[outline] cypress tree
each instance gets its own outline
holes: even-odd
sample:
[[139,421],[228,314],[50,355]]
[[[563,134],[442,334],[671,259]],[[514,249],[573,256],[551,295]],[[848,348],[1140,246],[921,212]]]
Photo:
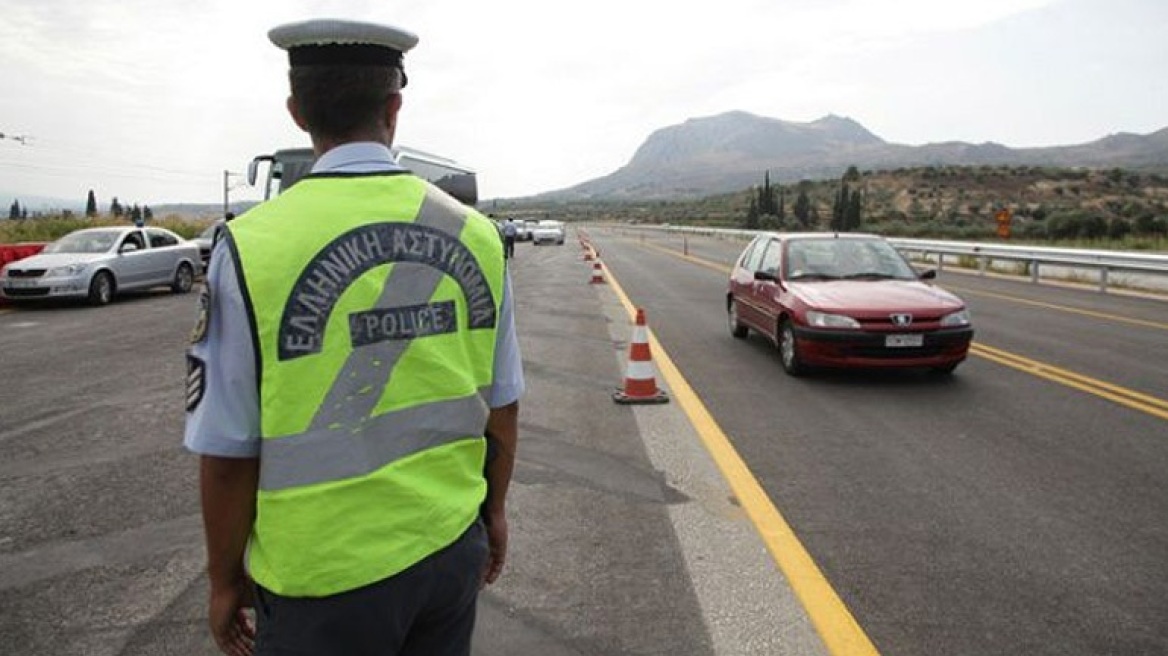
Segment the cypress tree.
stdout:
[[760,213],[758,205],[758,200],[756,196],[752,194],[750,200],[750,204],[743,225],[744,229],[750,230],[754,230],[758,229],[760,221],[759,222]]
[[776,207],[774,191],[771,185],[768,170],[764,175],[764,184],[759,196],[759,208],[760,214],[767,215],[772,215],[776,214]]
[[833,204],[831,220],[829,224],[831,231],[842,232],[847,230],[847,210],[850,200],[850,193],[846,183],[841,182],[840,189]]
[[811,204],[805,188],[802,183],[793,207],[793,213],[796,219],[802,227],[807,228],[811,226]]
[[89,189],[86,206],[85,216],[91,218],[97,215],[97,203],[94,191]]
[[847,208],[846,227],[845,229],[849,231],[857,231],[861,227],[862,221],[862,199],[860,191],[858,189],[852,193]]

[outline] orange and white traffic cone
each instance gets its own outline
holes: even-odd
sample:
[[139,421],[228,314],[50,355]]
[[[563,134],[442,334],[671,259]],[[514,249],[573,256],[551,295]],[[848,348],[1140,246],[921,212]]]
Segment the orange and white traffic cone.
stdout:
[[669,401],[667,393],[657,387],[648,337],[645,315],[643,309],[638,308],[629,354],[626,374],[623,389],[616,390],[613,395],[613,401],[622,404],[654,404],[665,403]]
[[590,284],[605,284],[601,262],[598,259],[593,262],[593,269]]

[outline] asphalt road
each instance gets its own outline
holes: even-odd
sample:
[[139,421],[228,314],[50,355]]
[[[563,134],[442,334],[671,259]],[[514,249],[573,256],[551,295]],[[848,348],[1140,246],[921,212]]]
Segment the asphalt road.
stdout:
[[[940,282],[965,296],[974,310],[979,351],[948,380],[919,373],[822,374],[799,380],[783,375],[772,346],[755,335],[744,341],[729,337],[722,302],[726,269],[742,244],[708,239],[651,239],[604,229],[590,229],[612,278],[634,303],[647,309],[652,333],[713,417],[879,654],[1165,654],[1168,647],[1168,424],[1155,410],[1168,393],[1168,303],[943,273]],[[505,577],[481,595],[475,654],[826,654],[814,626],[825,610],[800,603],[760,536],[700,439],[710,427],[693,424],[678,404],[633,407],[613,405],[610,394],[622,381],[630,327],[615,284],[589,285],[591,269],[570,234],[567,246],[518,246],[513,266],[520,338],[528,387],[521,409],[521,443],[510,503],[512,548]],[[64,306],[0,312],[0,654],[213,654],[203,620],[205,588],[194,457],[181,450],[184,351],[196,297],[157,293],[128,298],[105,308]],[[1079,374],[1077,387],[1055,380],[1052,371]]]
[[[724,302],[726,271],[744,244],[710,239],[647,237],[624,231],[592,230],[592,239],[634,303],[648,309],[651,327],[882,654],[1168,654],[1168,361],[1168,303],[945,272],[939,282],[965,296],[973,311],[978,352],[1025,357],[1028,371],[974,354],[950,380],[918,372],[822,374],[799,380],[783,375],[772,344],[755,334],[743,342],[728,337]],[[1102,381],[1148,397],[1148,413],[1084,390],[1109,392]],[[1075,388],[1034,374],[1053,368],[1087,376]]]
[[[520,405],[521,446],[509,499],[511,536],[509,564],[501,580],[482,593],[474,649],[475,656],[511,655],[825,653],[810,623],[690,427],[674,406],[618,407],[610,396],[622,383],[631,325],[607,289],[590,285],[574,242],[564,246],[520,246],[513,267],[517,317],[528,391]],[[59,305],[0,311],[0,468],[0,654],[108,655],[217,654],[205,628],[204,556],[196,484],[197,458],[182,450],[184,351],[195,316],[196,296],[159,292],[122,299],[105,308]]]

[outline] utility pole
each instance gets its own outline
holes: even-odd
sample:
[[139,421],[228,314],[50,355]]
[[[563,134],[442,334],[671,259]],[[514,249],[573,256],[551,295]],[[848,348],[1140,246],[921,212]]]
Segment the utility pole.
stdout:
[[230,188],[229,180],[231,176],[237,176],[241,175],[227,170],[223,170],[223,215],[225,218],[229,210],[229,192]]

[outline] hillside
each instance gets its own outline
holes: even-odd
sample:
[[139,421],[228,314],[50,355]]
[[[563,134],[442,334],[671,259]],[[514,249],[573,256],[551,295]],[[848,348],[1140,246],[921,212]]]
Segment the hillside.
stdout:
[[540,200],[560,201],[583,200],[642,200],[692,198],[740,190],[757,183],[764,171],[769,171],[772,179],[782,183],[837,178],[850,166],[871,170],[919,167],[975,166],[1124,168],[1168,171],[1168,127],[1150,135],[1115,134],[1087,144],[1018,150],[994,143],[975,144],[950,142],[911,146],[887,143],[853,120],[831,115],[809,123],[790,122],[737,111],[704,118],[697,118],[652,132],[626,165],[606,176],[535,197]]
[[[1168,175],[1115,168],[1102,170],[1025,166],[945,166],[862,171],[849,188],[862,194],[862,230],[892,235],[982,239],[995,235],[995,210],[1005,207],[1012,211],[1014,237],[1044,240],[1137,236],[1168,238]],[[744,188],[736,192],[689,199],[659,200],[549,200],[537,198],[495,202],[491,211],[514,217],[599,221],[744,227],[751,200],[764,182],[760,174]],[[842,179],[834,179],[775,184],[777,196],[781,189],[785,218],[763,217],[760,227],[774,229],[827,229]],[[808,224],[798,222],[792,212],[796,200],[801,193],[807,194],[811,208]]]

